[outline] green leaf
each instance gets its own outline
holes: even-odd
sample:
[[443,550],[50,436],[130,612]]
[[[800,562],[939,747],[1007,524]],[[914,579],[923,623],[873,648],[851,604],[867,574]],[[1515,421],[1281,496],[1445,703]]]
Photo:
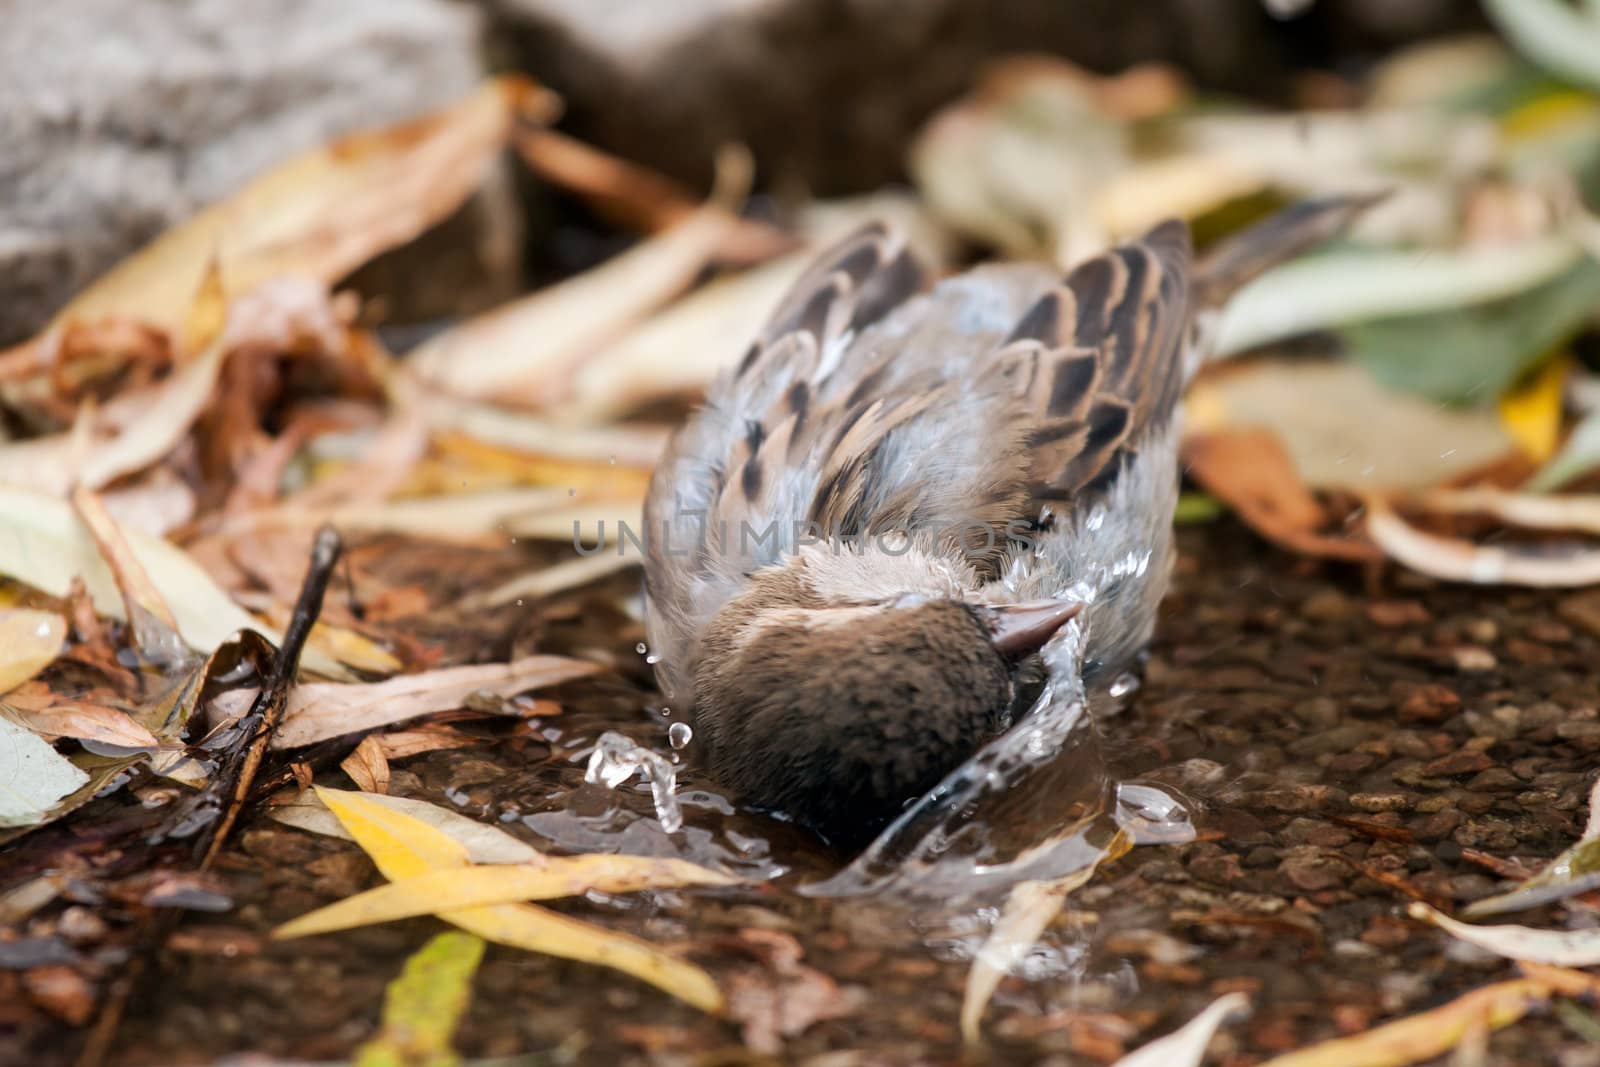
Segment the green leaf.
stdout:
[[1466,308],[1373,321],[1346,327],[1341,333],[1351,353],[1382,383],[1396,389],[1422,394],[1442,402],[1466,404],[1492,402],[1553,348],[1570,338],[1600,305],[1600,264],[1584,259],[1548,282],[1520,295]]
[[1516,47],[1548,71],[1577,85],[1600,91],[1600,20],[1592,4],[1582,8],[1557,0],[1484,0],[1484,7],[1490,18]]
[[474,935],[454,931],[438,934],[407,960],[401,975],[387,986],[381,1031],[356,1052],[354,1067],[454,1067],[462,1061],[450,1042],[470,999],[472,979],[484,952],[485,942]]

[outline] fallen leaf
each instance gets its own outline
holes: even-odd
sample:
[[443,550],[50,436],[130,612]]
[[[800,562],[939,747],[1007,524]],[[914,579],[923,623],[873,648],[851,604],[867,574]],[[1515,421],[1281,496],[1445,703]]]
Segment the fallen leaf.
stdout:
[[[66,597],[80,576],[99,614],[126,620],[126,612],[114,574],[102,558],[87,527],[66,502],[46,495],[0,486],[0,572],[56,597]],[[212,652],[241,630],[254,630],[277,644],[281,636],[239,607],[184,551],[163,540],[129,530],[123,532],[129,551],[171,610],[180,634],[191,647],[202,652]],[[327,653],[308,648],[303,660],[308,669],[336,678],[348,675],[344,668]]]
[[1600,410],[1589,413],[1568,436],[1558,453],[1528,481],[1526,488],[1534,492],[1547,492],[1557,489],[1600,466]]
[[749,157],[728,157],[719,167],[719,190],[711,202],[673,226],[595,268],[482,315],[425,342],[410,357],[407,368],[425,382],[459,396],[547,407],[567,394],[574,369],[598,347],[620,335],[628,326],[686,289],[736,224],[729,208],[743,196],[749,180]]
[[1600,534],[1600,494],[1547,495],[1538,493],[1509,492],[1491,488],[1435,489],[1408,499],[1407,504],[1427,514],[1477,514],[1489,516],[1511,525],[1532,529],[1575,531]]
[[488,865],[433,871],[375,888],[299,917],[279,927],[272,935],[283,940],[437,913],[444,908],[455,909],[577,896],[590,892],[619,894],[651,889],[736,885],[739,880],[679,859],[622,855],[584,855],[567,857],[542,857],[536,865]]
[[1595,17],[1593,5],[1572,5],[1549,0],[1485,0],[1485,11],[1512,43],[1542,66],[1567,81],[1600,92],[1600,75],[1593,57],[1600,54],[1600,17]]
[[1203,488],[1234,510],[1239,517],[1264,537],[1289,550],[1313,556],[1359,561],[1378,558],[1372,546],[1356,540],[1318,533],[1328,523],[1324,510],[1305,486],[1274,434],[1254,429],[1191,435],[1184,440],[1181,454],[1190,474]]
[[380,1032],[356,1050],[353,1067],[455,1067],[462,1061],[450,1043],[471,998],[471,982],[484,953],[484,941],[467,933],[448,932],[436,935],[407,959],[402,974],[387,986]]
[[[474,864],[538,864],[546,861],[543,853],[495,826],[479,822],[458,812],[417,799],[369,793],[367,799],[440,831],[466,849],[468,857]],[[307,791],[291,802],[272,808],[270,813],[275,820],[302,830],[352,841],[356,840],[314,792]]]
[[1600,550],[1569,546],[1554,550],[1541,546],[1514,546],[1480,545],[1464,540],[1427,533],[1402,520],[1388,503],[1374,496],[1367,499],[1365,526],[1368,537],[1389,557],[1422,574],[1450,581],[1496,585],[1517,585],[1544,588],[1575,587],[1600,583]]
[[148,661],[159,663],[181,662],[188,655],[177,632],[177,624],[169,607],[130,547],[127,540],[98,497],[87,486],[81,486],[72,493],[72,507],[91,535],[100,554],[110,568],[122,597],[137,651]]
[[1474,901],[1461,910],[1463,917],[1475,921],[1489,916],[1531,909],[1600,887],[1600,780],[1590,792],[1588,822],[1578,842],[1564,851],[1535,875],[1510,891]]
[[1268,1060],[1260,1067],[1398,1067],[1430,1060],[1452,1049],[1464,1036],[1482,1025],[1496,1030],[1517,1021],[1531,1010],[1549,1002],[1551,985],[1531,979],[1513,979],[1476,989],[1442,1006],[1383,1025],[1357,1035],[1330,1040]]
[[1560,440],[1564,385],[1572,363],[1566,357],[1549,360],[1525,385],[1503,395],[1498,402],[1499,417],[1502,424],[1528,458],[1537,463],[1545,463],[1554,455]]
[[551,114],[554,98],[522,77],[495,79],[454,106],[392,127],[350,135],[283,163],[254,179],[231,197],[195,215],[126,260],[69,302],[53,319],[45,334],[71,323],[119,315],[157,326],[176,338],[183,333],[195,297],[212,263],[217,262],[228,299],[250,291],[268,279],[284,275],[308,277],[330,286],[382,251],[405,243],[454,211],[480,183],[519,115],[538,120]]
[[107,706],[76,701],[67,701],[35,709],[11,708],[11,714],[17,721],[40,734],[90,740],[124,748],[155,748],[161,743],[148,729],[122,710]]
[[1218,368],[1194,381],[1185,400],[1185,431],[1190,434],[1249,429],[1270,430],[1288,454],[1302,482],[1315,489],[1426,489],[1481,468],[1514,449],[1515,443],[1493,412],[1452,409],[1384,386],[1361,366],[1346,360],[1261,359]]
[[350,754],[341,762],[340,767],[356,784],[362,791],[370,793],[387,793],[390,775],[387,757],[376,737],[368,736],[362,740]]
[[830,977],[800,961],[804,952],[794,937],[781,931],[756,928],[739,931],[739,942],[757,953],[764,965],[759,971],[745,970],[736,973],[729,990],[729,1016],[742,1024],[742,1037],[746,1048],[766,1056],[776,1056],[782,1051],[783,1039],[798,1036],[818,1021],[849,1016],[859,1007],[864,990],[841,990]]
[[642,563],[642,557],[608,553],[565,561],[522,575],[485,592],[472,594],[458,603],[458,610],[469,611],[491,608],[515,602],[534,602],[576,589]]
[[[574,920],[529,904],[504,904],[443,911],[439,918],[497,943],[605,966],[628,973],[706,1012],[720,1013],[726,1005],[714,981],[702,969],[667,954],[644,941]],[[372,802],[368,796],[317,788],[317,794],[368,854],[386,878],[399,882],[439,869],[458,871],[470,865],[465,848],[433,827]]]
[[384,757],[391,761],[433,751],[463,748],[486,743],[488,738],[471,735],[439,726],[410,730],[397,731],[370,735]]
[[[597,664],[558,656],[533,655],[511,663],[454,667],[396,677],[378,683],[307,683],[292,690],[282,724],[272,740],[275,748],[297,747],[350,733],[368,730],[427,714],[462,707],[474,694],[485,693],[506,697],[586,676],[600,669]],[[252,691],[236,690],[220,695],[213,704],[222,715],[239,715],[255,697]]]
[[89,782],[89,776],[28,729],[0,715],[0,827],[29,827],[44,821],[61,801]]
[[1600,930],[1586,929],[1564,931],[1544,930],[1518,925],[1477,926],[1455,920],[1419,901],[1414,901],[1406,909],[1411,917],[1438,925],[1457,938],[1507,958],[1567,967],[1579,967],[1600,964]]
[[1069,894],[1089,881],[1102,863],[1118,858],[1131,848],[1131,840],[1120,832],[1110,845],[1083,869],[1053,880],[1019,882],[1011,891],[999,918],[975,956],[967,977],[960,1022],[964,1040],[971,1045],[980,1041],[982,1016],[1002,977],[1011,971],[1035,945],[1043,932],[1061,911]]
[[[1464,327],[1451,327],[1450,318],[1463,319],[1462,309],[1493,307],[1575,271],[1582,252],[1574,241],[1551,236],[1513,246],[1453,251],[1376,251],[1327,253],[1278,267],[1241,289],[1226,306],[1215,342],[1216,354],[1223,356],[1315,330],[1361,322],[1404,324],[1391,329],[1379,326],[1351,341],[1384,380],[1408,383],[1419,390],[1430,382],[1413,368],[1437,369],[1440,382],[1462,382],[1458,396],[1477,384],[1472,375],[1489,371],[1505,375],[1506,369],[1492,364],[1500,353],[1486,353],[1483,367],[1475,360],[1453,368],[1446,364],[1457,354],[1447,339],[1464,340],[1481,352],[1483,348]],[[1536,350],[1541,355],[1552,347],[1554,339]],[[1503,380],[1515,380],[1516,370]]]
[[33,678],[58,657],[64,645],[67,631],[65,619],[57,613],[28,609],[9,608],[0,610],[0,694],[7,693]]
[[1178,1030],[1152,1042],[1118,1060],[1113,1067],[1198,1067],[1215,1032],[1224,1022],[1248,1013],[1251,1001],[1245,994],[1236,992],[1220,997]]

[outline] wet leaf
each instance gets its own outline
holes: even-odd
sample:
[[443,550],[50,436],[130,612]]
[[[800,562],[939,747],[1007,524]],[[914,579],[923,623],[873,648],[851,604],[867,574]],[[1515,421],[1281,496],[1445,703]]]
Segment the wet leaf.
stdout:
[[[369,794],[366,799],[438,830],[465,847],[470,860],[476,864],[538,864],[545,860],[543,853],[495,826],[479,822],[461,813],[420,800],[380,794]],[[305,831],[352,841],[356,840],[314,793],[307,791],[291,803],[270,808],[270,814],[278,821]]]
[[[292,690],[284,720],[274,739],[274,748],[298,747],[345,734],[373,729],[430,713],[458,708],[479,692],[505,697],[583,677],[600,670],[596,664],[564,657],[535,655],[507,664],[474,665],[441,669],[398,677],[375,683],[307,683]],[[250,691],[235,691],[221,695],[214,704],[225,715],[239,714],[254,697]]]
[[1519,925],[1477,926],[1452,919],[1418,900],[1408,907],[1408,915],[1438,925],[1457,938],[1507,958],[1567,967],[1580,967],[1600,964],[1600,930],[1589,929],[1564,931],[1542,930]]
[[26,609],[9,608],[0,610],[0,694],[7,693],[33,678],[59,656],[66,638],[66,621],[61,615],[50,612]]
[[1120,833],[1102,854],[1083,869],[1050,881],[1024,881],[1013,887],[999,918],[975,957],[966,982],[961,1017],[961,1029],[965,1041],[972,1045],[980,1040],[982,1016],[1001,979],[1015,967],[1035,945],[1043,932],[1061,911],[1068,895],[1091,880],[1101,863],[1118,858],[1131,847],[1131,841]]
[[1463,917],[1475,921],[1486,917],[1534,908],[1600,887],[1600,782],[1596,782],[1590,793],[1588,823],[1578,842],[1555,858],[1536,875],[1510,891],[1474,901],[1461,910]]
[[89,776],[28,729],[0,715],[0,828],[32,826],[44,821],[58,804],[89,781]]
[[1217,999],[1177,1031],[1150,1043],[1117,1061],[1114,1067],[1197,1067],[1205,1057],[1207,1047],[1218,1028],[1227,1021],[1249,1012],[1250,999],[1244,993],[1231,993]]
[[[711,977],[698,967],[669,955],[639,939],[619,934],[526,904],[510,904],[442,911],[438,917],[496,943],[611,967],[642,980],[702,1010],[715,1013],[724,1009],[724,998]],[[385,877],[397,882],[439,869],[459,871],[470,864],[464,847],[435,828],[373,802],[368,796],[317,788],[318,795],[373,860]]]
[[449,109],[387,128],[348,136],[286,162],[257,177],[233,196],[199,213],[126,260],[71,301],[53,318],[50,329],[109,316],[128,316],[180,336],[209,266],[216,261],[229,300],[281,275],[309,277],[331,285],[380,252],[408,241],[451,213],[474,190],[505,143],[513,120],[518,114],[537,118],[549,114],[553,98],[523,78],[510,77],[493,81]]
[[407,959],[403,973],[387,986],[380,1033],[356,1050],[354,1067],[454,1067],[462,1061],[450,1043],[470,1000],[472,980],[484,952],[484,941],[466,933],[448,932],[437,935]]
[[1398,1067],[1430,1060],[1454,1048],[1463,1037],[1484,1026],[1495,1030],[1516,1022],[1531,1010],[1548,1002],[1552,988],[1543,981],[1516,979],[1479,988],[1440,1007],[1410,1016],[1353,1036],[1335,1039],[1268,1060],[1260,1067]]
[[1349,361],[1264,359],[1219,368],[1195,381],[1186,399],[1186,432],[1193,433],[1242,429],[1269,429],[1289,455],[1301,479],[1312,488],[1419,489],[1432,487],[1493,462],[1516,446],[1493,412],[1451,409],[1384,386],[1362,367]]
[[1346,328],[1342,334],[1354,357],[1367,366],[1378,380],[1394,388],[1418,393],[1446,403],[1485,403],[1493,400],[1558,345],[1571,338],[1600,302],[1600,263],[1585,259],[1528,292],[1507,299],[1423,315],[1366,322]]
[[679,859],[622,855],[584,855],[568,857],[544,857],[535,865],[488,865],[437,871],[390,883],[307,914],[277,928],[275,938],[294,938],[435,913],[441,910],[562,898],[592,892],[619,894],[651,889],[735,885],[739,880]]
[[729,157],[719,174],[719,191],[713,201],[668,229],[591,270],[471,320],[428,341],[413,354],[407,367],[423,381],[462,397],[516,402],[531,407],[547,406],[569,393],[573,371],[597,348],[621,335],[626,328],[685,289],[737,224],[729,209],[742,198],[749,179],[749,159]]

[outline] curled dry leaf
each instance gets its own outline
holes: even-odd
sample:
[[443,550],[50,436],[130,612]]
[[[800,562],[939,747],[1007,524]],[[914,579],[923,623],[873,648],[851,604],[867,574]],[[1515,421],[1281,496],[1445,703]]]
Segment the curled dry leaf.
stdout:
[[381,886],[299,917],[273,931],[276,938],[293,938],[431,914],[446,908],[461,908],[578,896],[588,892],[619,894],[653,889],[734,885],[739,880],[678,859],[619,855],[586,855],[544,858],[536,865],[490,865],[435,871]]
[[[560,656],[534,655],[510,663],[455,667],[402,676],[375,683],[310,683],[296,687],[290,695],[283,722],[273,739],[274,748],[291,748],[463,706],[474,695],[484,693],[505,697],[587,676],[600,669],[596,664]],[[240,715],[255,697],[253,691],[238,690],[220,695],[213,705],[222,715]]]
[[1366,533],[1386,555],[1414,570],[1435,578],[1466,583],[1516,585],[1550,588],[1584,586],[1600,583],[1600,549],[1569,545],[1555,547],[1479,545],[1464,540],[1423,532],[1402,519],[1388,503],[1374,496],[1367,499]]
[[1600,930],[1591,929],[1563,931],[1541,930],[1520,925],[1477,926],[1452,919],[1420,901],[1414,901],[1407,908],[1411,917],[1438,925],[1457,938],[1507,958],[1567,967],[1580,967],[1600,964]]
[[388,760],[376,736],[368,736],[362,740],[350,754],[341,762],[340,767],[363,792],[387,794],[390,776]]
[[1252,529],[1288,550],[1314,556],[1357,561],[1379,558],[1372,546],[1356,540],[1320,533],[1327,523],[1327,514],[1303,483],[1275,435],[1263,430],[1239,430],[1193,435],[1184,440],[1182,455],[1191,476],[1212,495],[1228,504]]
[[[501,904],[439,911],[438,918],[496,943],[607,966],[640,979],[704,1011],[719,1013],[725,1008],[724,997],[708,973],[641,940],[597,927],[528,904]],[[465,847],[437,829],[374,802],[368,796],[320,789],[316,792],[388,879],[399,882],[437,870],[459,873],[470,865]]]
[[161,743],[148,729],[122,710],[108,706],[77,701],[67,701],[40,708],[13,708],[12,715],[18,722],[43,735],[90,740],[118,747],[135,749],[156,747]]
[[1454,1048],[1461,1039],[1483,1027],[1496,1030],[1517,1021],[1531,1010],[1549,1002],[1553,987],[1547,982],[1524,978],[1506,981],[1479,988],[1440,1007],[1404,1018],[1352,1036],[1335,1039],[1268,1060],[1262,1067],[1400,1067],[1433,1059]]
[[344,137],[282,164],[254,179],[236,194],[192,217],[125,261],[76,297],[56,315],[46,333],[69,324],[116,316],[152,324],[175,338],[184,332],[195,295],[215,259],[229,300],[279,275],[301,276],[331,285],[380,252],[409,241],[455,210],[482,180],[518,117],[540,120],[552,114],[555,98],[522,77],[495,79],[451,108],[394,126]]
[[1114,1067],[1198,1067],[1204,1058],[1207,1047],[1218,1028],[1227,1021],[1247,1013],[1251,1002],[1245,994],[1236,992],[1220,997],[1178,1030],[1146,1045],[1117,1061]]
[[731,209],[748,188],[750,161],[742,155],[728,155],[719,166],[719,191],[714,200],[666,230],[593,269],[473,319],[424,343],[410,358],[407,368],[424,381],[460,396],[539,407],[549,406],[569,393],[572,371],[598,347],[616,338],[631,324],[665,303],[688,286],[736,224]]
[[33,678],[58,657],[64,645],[67,632],[66,620],[57,613],[27,609],[0,609],[0,694],[7,693]]

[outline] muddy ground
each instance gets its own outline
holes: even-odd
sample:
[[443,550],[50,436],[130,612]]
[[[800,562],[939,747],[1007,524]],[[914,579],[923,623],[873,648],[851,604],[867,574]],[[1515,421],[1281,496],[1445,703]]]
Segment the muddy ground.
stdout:
[[[1578,836],[1600,744],[1600,595],[1450,588],[1403,574],[1309,564],[1268,548],[1231,520],[1183,530],[1180,570],[1141,687],[1103,728],[1115,773],[1170,784],[1191,800],[1202,840],[1183,846],[1142,846],[1102,869],[997,995],[987,1014],[985,1054],[1002,1063],[1103,1064],[1189,1018],[1222,991],[1245,990],[1255,1013],[1218,1036],[1211,1061],[1235,1067],[1435,1005],[1514,969],[1403,917],[1412,894],[1455,908],[1504,886],[1505,860],[1538,865]],[[984,916],[944,918],[806,898],[791,889],[837,863],[799,833],[770,820],[734,814],[692,773],[679,786],[687,794],[690,853],[762,875],[784,865],[789,873],[749,889],[572,901],[557,906],[681,950],[724,982],[743,1024],[707,1018],[648,987],[598,968],[490,946],[458,1044],[469,1056],[527,1063],[726,1064],[766,1060],[833,1065],[959,1062],[958,1020],[970,949]],[[236,1052],[320,1062],[345,1058],[374,1030],[385,984],[439,923],[425,919],[281,944],[265,938],[271,926],[375,883],[372,865],[353,844],[285,828],[258,814],[237,834],[220,869],[237,906],[225,913],[190,913],[134,999],[113,1062],[131,1065],[207,1063]],[[612,658],[616,673],[557,692],[563,713],[502,728],[478,748],[432,753],[396,765],[391,792],[451,805],[548,847],[533,826],[573,844],[644,849],[661,846],[642,786],[622,798],[580,785],[587,747],[603,729],[621,728],[665,750],[665,721],[652,711],[638,623],[596,603],[594,592],[551,610],[532,630],[547,649]],[[70,1063],[81,1035],[22,992],[17,971],[0,971],[0,1063]],[[1600,1047],[1584,1036],[1600,1019],[1566,1010],[1527,1019],[1491,1037],[1489,1063],[1600,1065]],[[1519,921],[1564,924],[1559,905]],[[331,764],[318,781],[350,788]]]

